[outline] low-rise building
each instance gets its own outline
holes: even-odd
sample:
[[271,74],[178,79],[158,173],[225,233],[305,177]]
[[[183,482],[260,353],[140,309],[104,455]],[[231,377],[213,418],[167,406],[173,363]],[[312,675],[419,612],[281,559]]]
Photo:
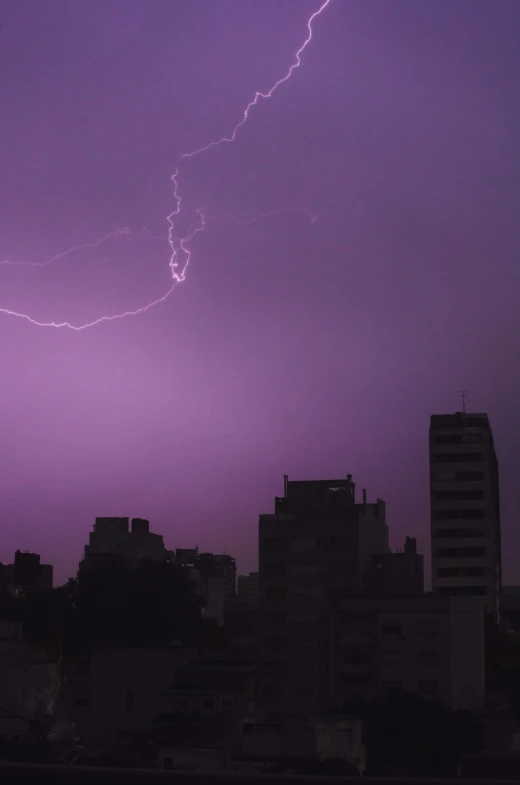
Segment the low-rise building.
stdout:
[[0,736],[11,737],[22,736],[35,727],[50,727],[56,710],[59,692],[60,678],[58,665],[50,661],[45,652],[23,641],[22,623],[17,621],[1,621],[0,629]]
[[391,690],[400,690],[417,693],[426,698],[438,699],[451,709],[480,710],[485,704],[484,620],[483,601],[478,598],[426,595],[422,597],[380,598],[376,599],[346,597],[336,599],[332,605],[329,619],[331,640],[330,657],[330,694],[335,708],[340,708],[352,697],[373,698]]
[[244,723],[253,721],[256,716],[255,689],[255,670],[253,662],[223,659],[203,659],[190,662],[176,670],[175,680],[163,693],[163,714],[168,715],[204,715],[214,718],[214,734],[219,737],[223,732],[228,742],[230,730],[235,740]]
[[340,715],[322,715],[313,717],[288,717],[281,723],[258,723],[245,725],[241,737],[239,754],[235,757],[234,764],[239,765],[241,771],[267,770],[267,766],[286,761],[306,759],[313,762],[342,761],[350,763],[361,773],[366,769],[366,757],[363,736],[363,722],[360,718]]
[[162,693],[174,682],[176,668],[196,658],[196,651],[180,647],[153,649],[110,649],[96,650],[92,653],[88,670],[80,669],[71,675],[64,694],[69,718],[77,726],[79,734],[90,739],[94,746],[113,748],[122,734],[152,730],[154,721],[163,711]]

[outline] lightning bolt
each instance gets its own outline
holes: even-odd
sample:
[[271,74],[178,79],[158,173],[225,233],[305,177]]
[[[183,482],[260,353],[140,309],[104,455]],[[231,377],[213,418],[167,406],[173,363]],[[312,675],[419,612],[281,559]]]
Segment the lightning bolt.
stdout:
[[89,248],[95,248],[111,239],[115,239],[121,236],[129,237],[131,231],[127,228],[123,228],[109,233],[103,237],[92,243],[88,243],[72,247],[42,262],[13,261],[5,260],[0,262],[0,266],[6,265],[20,267],[44,267],[52,263],[68,256],[78,251]]
[[248,227],[259,221],[273,216],[282,215],[289,212],[294,213],[300,213],[306,215],[312,225],[314,223],[319,219],[317,215],[313,214],[306,208],[297,208],[289,207],[276,210],[271,210],[257,215],[244,221],[239,220],[235,216],[228,212],[217,215],[207,219],[207,222],[218,220],[225,217],[232,221],[239,226]]
[[[81,331],[100,324],[142,314],[168,299],[178,284],[184,281],[191,257],[189,246],[194,237],[205,229],[207,222],[202,208],[197,210],[197,222],[190,227],[186,236],[178,237],[174,234],[175,220],[181,213],[182,201],[179,191],[179,173],[182,162],[195,157],[215,147],[234,142],[238,133],[248,120],[252,109],[262,100],[270,99],[278,88],[288,81],[301,64],[301,57],[313,38],[313,23],[333,0],[324,0],[316,11],[307,20],[307,36],[295,54],[294,61],[284,76],[279,79],[267,92],[256,91],[253,98],[245,108],[241,119],[235,126],[229,136],[212,141],[200,148],[183,154],[178,158],[172,178],[175,209],[167,216],[168,228],[168,241],[171,251],[169,264],[172,280],[170,288],[160,297],[136,309],[97,318],[91,322],[79,325],[74,325],[68,322],[44,322],[33,319],[30,315],[5,308],[0,308],[0,313],[17,317],[39,327],[67,328],[74,331]],[[94,247],[126,230],[118,230],[92,244],[70,249],[42,263],[20,263],[29,266],[44,266],[81,248]],[[273,211],[258,216],[244,225],[248,225],[259,219],[282,211]],[[306,212],[314,223],[316,218],[302,208],[301,212]],[[2,264],[18,264],[4,261]]]

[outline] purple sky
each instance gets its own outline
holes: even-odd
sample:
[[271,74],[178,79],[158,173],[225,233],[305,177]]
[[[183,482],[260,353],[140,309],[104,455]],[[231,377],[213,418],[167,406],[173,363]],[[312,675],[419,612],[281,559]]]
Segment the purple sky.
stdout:
[[[284,477],[307,479],[353,474],[359,489],[386,500],[393,547],[412,534],[429,557],[428,442],[429,414],[456,411],[461,387],[469,389],[469,409],[489,412],[501,465],[504,580],[518,582],[517,488],[520,442],[514,419],[520,397],[519,342],[519,274],[520,4],[517,0],[334,0],[314,25],[314,37],[291,81],[255,109],[235,142],[183,163],[180,182],[189,218],[198,205],[212,215],[230,212],[242,222],[270,209],[305,208],[319,217],[314,224],[298,211],[265,218],[246,228],[222,218],[195,239],[187,279],[164,303],[142,315],[79,332],[42,328],[0,313],[0,350],[3,402],[0,561],[10,561],[16,548],[35,550],[55,566],[57,582],[73,574],[96,515],[145,516],[170,548],[193,546],[236,554],[241,573],[256,568],[258,513],[271,511]],[[40,262],[126,226],[132,231],[40,268],[0,266],[0,307],[24,311],[36,319],[80,323],[140,306],[164,294],[170,284],[166,217],[174,207],[170,177],[180,155],[230,132],[256,89],[266,90],[285,73],[306,34],[306,20],[319,4],[317,0],[3,0],[0,8],[0,260]]]

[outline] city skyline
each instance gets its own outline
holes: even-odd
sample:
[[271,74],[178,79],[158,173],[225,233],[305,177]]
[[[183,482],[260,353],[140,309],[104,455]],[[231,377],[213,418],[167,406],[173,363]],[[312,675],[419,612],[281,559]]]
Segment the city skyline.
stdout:
[[[520,450],[511,425],[520,387],[516,356],[519,331],[517,255],[520,248],[514,206],[520,188],[516,164],[520,121],[516,99],[518,3],[465,0],[447,5],[399,0],[394,3],[331,0],[295,78],[259,109],[232,152],[226,147],[189,164],[187,199],[216,216],[229,212],[244,224],[257,215],[282,210],[245,227],[223,217],[198,240],[191,276],[166,303],[136,319],[75,335],[43,330],[0,316],[4,387],[1,562],[10,560],[16,549],[36,551],[55,568],[56,584],[73,575],[95,516],[128,514],[149,519],[170,548],[195,546],[235,555],[241,573],[256,570],[258,517],[281,490],[283,474],[302,480],[354,474],[358,486],[386,501],[392,549],[412,535],[429,571],[428,423],[431,413],[454,413],[459,407],[458,389],[468,388],[467,410],[489,413],[500,466],[504,583],[516,583],[515,482]],[[2,88],[6,119],[0,130],[5,155],[0,157],[2,258],[41,261],[127,226],[131,229],[41,270],[1,267],[2,307],[29,307],[38,318],[89,319],[162,292],[168,229],[162,218],[171,208],[171,170],[179,155],[227,132],[254,91],[265,89],[287,70],[318,1],[223,2],[201,14],[191,2],[122,5],[115,0],[89,3],[89,10],[57,0],[51,4],[11,2],[2,30],[7,78]]]
[[[493,435],[490,426],[489,419],[486,413],[475,413],[467,412],[465,405],[466,390],[461,400],[463,405],[462,411],[453,414],[431,415],[431,423],[444,423],[439,426],[430,425],[430,451],[429,470],[430,492],[430,513],[431,517],[430,526],[430,549],[428,555],[431,563],[429,569],[427,564],[426,572],[423,574],[424,566],[423,562],[424,556],[423,552],[418,557],[421,561],[421,584],[426,592],[433,591],[433,593],[439,593],[439,575],[435,578],[436,569],[434,565],[438,562],[438,554],[435,548],[440,544],[446,545],[446,541],[434,541],[434,530],[432,527],[439,525],[436,520],[439,515],[437,509],[439,505],[434,489],[439,487],[439,480],[444,483],[448,480],[457,480],[454,487],[458,490],[453,491],[451,483],[448,483],[448,491],[443,491],[444,495],[448,494],[446,500],[443,499],[440,507],[444,509],[447,501],[453,505],[455,503],[462,513],[468,512],[463,508],[468,506],[467,498],[473,501],[472,506],[477,508],[477,512],[479,512],[479,508],[483,506],[487,509],[490,504],[493,509],[493,515],[497,515],[497,521],[493,523],[498,525],[498,530],[497,551],[495,555],[488,554],[492,564],[496,562],[498,566],[496,596],[491,605],[496,604],[498,609],[498,601],[503,583],[501,572],[502,555],[501,544],[500,510],[499,465],[493,443]],[[103,517],[96,516],[93,531],[89,535],[89,539],[90,545],[85,546],[85,555],[91,548],[96,536],[96,527],[106,525],[110,527],[115,527],[112,534],[106,542],[103,538],[100,542],[100,553],[113,554],[117,554],[124,543],[120,542],[116,543],[116,540],[127,539],[128,531],[136,538],[135,532],[141,532],[141,539],[137,539],[130,548],[130,551],[134,553],[133,558],[136,564],[141,559],[145,560],[149,558],[153,560],[165,558],[169,554],[175,554],[176,551],[181,552],[184,550],[188,553],[199,553],[199,545],[197,544],[194,549],[184,546],[180,548],[177,544],[170,550],[165,547],[163,534],[158,533],[150,534],[150,524],[149,520],[127,516]],[[488,490],[484,493],[480,489],[482,477],[468,476],[460,477],[454,473],[453,466],[465,469],[467,462],[464,464],[457,463],[453,465],[453,460],[449,465],[452,469],[451,473],[445,471],[446,460],[437,466],[435,452],[439,452],[439,447],[432,452],[432,446],[436,441],[440,441],[444,446],[444,450],[451,448],[452,452],[448,454],[453,459],[453,451],[460,453],[464,448],[464,443],[468,443],[473,449],[473,453],[477,452],[482,449],[482,432],[489,432],[490,436],[491,452],[492,455],[491,470],[489,468],[487,454],[484,462],[485,474],[486,478],[488,471],[494,472],[493,484],[491,488],[491,502],[487,496]],[[407,544],[410,539],[407,535],[404,550],[397,546],[395,534],[392,537],[392,531],[386,527],[386,546],[380,548],[380,553],[397,554],[402,554],[407,552]],[[352,499],[358,501],[358,506],[367,504],[367,489],[363,488],[360,495],[358,488],[358,496],[356,500],[356,483],[352,483],[352,473],[342,477],[337,480],[343,487],[344,482],[348,485],[352,484]],[[327,486],[332,482],[337,482],[334,480],[313,477],[313,478],[291,480],[292,484],[304,486],[310,484]],[[247,579],[252,575],[258,575],[258,571],[261,558],[259,551],[253,568],[242,569],[238,572],[242,577]],[[460,514],[453,519],[453,510],[449,510],[452,514],[450,519],[451,523],[443,525],[456,529],[459,534],[460,522],[457,524]],[[377,495],[377,505],[381,504],[384,511],[384,515],[386,518],[386,502]],[[288,475],[284,475],[283,482],[283,490],[284,496],[287,492],[288,482]],[[479,580],[475,580],[470,577],[463,580],[462,583],[469,584],[479,583]],[[467,545],[466,539],[460,540],[460,535],[455,544]],[[467,427],[469,435],[455,436],[451,435],[453,433],[466,432]],[[414,536],[412,539],[413,544],[412,549],[414,554],[416,551],[416,544],[417,540]],[[273,516],[260,513],[260,520],[264,519],[269,519]],[[482,463],[471,463],[470,468],[477,466],[481,469],[483,465]],[[440,436],[432,436],[432,432],[436,434],[436,427],[440,427]],[[35,552],[30,549],[25,549],[23,553],[31,554]],[[460,584],[460,575],[455,578],[455,584]],[[447,544],[452,545],[455,540],[451,541],[455,533],[449,536],[452,537]],[[126,537],[117,536],[117,532],[124,532]],[[447,431],[444,429],[448,429],[450,435],[446,436],[442,435]],[[484,570],[478,573],[481,579],[484,574]],[[457,442],[460,442],[457,449],[452,446]],[[439,467],[444,470],[439,476],[438,471]],[[79,569],[85,563],[80,560]],[[228,558],[228,555],[225,556],[219,556],[216,558]],[[475,490],[475,487],[479,488],[477,497]],[[441,584],[446,582],[445,576],[441,581]],[[235,561],[233,554],[229,554],[233,561]],[[111,537],[113,541],[113,547],[109,545],[111,541]],[[277,501],[284,500],[280,497],[277,497]],[[224,554],[228,553],[227,549],[223,549]],[[475,499],[481,499],[475,505]],[[444,594],[451,593],[445,589]],[[447,477],[447,474],[453,474],[454,476]],[[466,565],[464,560],[459,564]],[[448,457],[448,455],[443,455],[443,459]],[[490,507],[487,514],[491,514]],[[479,540],[476,545],[482,544]],[[509,584],[515,586],[513,581]],[[462,517],[469,518],[466,514]],[[17,553],[22,552],[17,548]],[[131,544],[129,541],[125,547]],[[498,505],[495,510],[494,504]],[[480,457],[475,454],[475,458]],[[480,514],[480,518],[485,517]],[[493,541],[489,533],[490,540]],[[446,518],[445,514],[441,517]],[[466,453],[463,456],[467,458]],[[103,523],[106,520],[107,524]],[[334,488],[331,490],[338,490]],[[430,577],[431,581],[427,579]]]

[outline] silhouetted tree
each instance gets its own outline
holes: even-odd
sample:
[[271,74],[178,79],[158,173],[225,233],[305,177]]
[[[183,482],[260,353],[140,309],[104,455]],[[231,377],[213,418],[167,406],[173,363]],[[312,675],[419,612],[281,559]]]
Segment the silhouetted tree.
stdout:
[[383,776],[402,769],[408,776],[427,777],[456,776],[458,763],[463,755],[476,752],[482,747],[483,731],[481,725],[474,722],[469,712],[451,712],[439,702],[425,700],[415,694],[392,692],[382,698],[371,701],[356,701],[345,704],[342,712],[361,717],[364,721],[368,761],[366,775],[371,776]]
[[176,640],[188,646],[211,648],[226,646],[226,633],[213,622],[201,618],[201,599],[196,595],[194,585],[183,568],[170,563],[143,562],[136,566],[130,566],[121,561],[112,561],[80,573],[77,580],[71,579],[65,584],[48,592],[32,592],[23,597],[13,597],[6,591],[0,590],[0,615],[23,620],[25,639],[45,649],[56,659],[68,663],[77,662],[86,657],[93,648],[109,646],[113,647],[140,646],[144,647],[165,646]]

